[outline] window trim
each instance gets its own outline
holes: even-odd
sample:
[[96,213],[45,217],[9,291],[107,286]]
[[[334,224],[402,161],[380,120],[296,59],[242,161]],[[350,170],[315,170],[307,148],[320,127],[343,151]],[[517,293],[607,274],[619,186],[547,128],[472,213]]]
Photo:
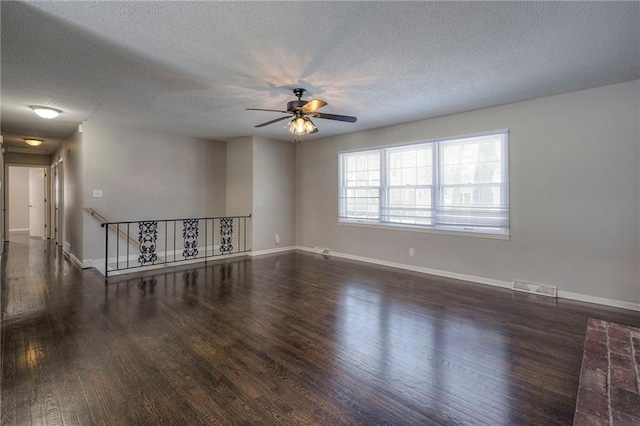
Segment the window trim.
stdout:
[[433,234],[450,235],[464,237],[474,237],[501,240],[509,240],[512,234],[508,233],[487,233],[475,231],[474,232],[436,228],[431,226],[406,224],[382,223],[368,222],[356,220],[343,219],[338,221],[338,225],[357,228],[365,228],[381,230],[401,231]]
[[[388,160],[383,150],[403,148],[409,148],[414,145],[433,144],[432,154],[434,158],[433,165],[433,177],[431,185],[432,191],[433,220],[435,221],[437,207],[439,203],[435,203],[435,197],[442,197],[442,193],[435,188],[440,188],[440,147],[439,142],[448,142],[460,139],[476,138],[486,136],[503,135],[506,139],[502,146],[503,160],[501,165],[503,182],[506,182],[506,188],[501,192],[510,211],[509,159],[509,129],[498,129],[496,130],[422,140],[405,143],[399,143],[389,144],[372,147],[343,150],[338,152],[339,167],[338,186],[338,225],[368,228],[416,232],[508,240],[511,235],[511,227],[510,212],[508,218],[509,225],[505,232],[498,230],[493,232],[488,229],[478,228],[474,230],[465,230],[455,226],[449,227],[445,225],[420,225],[382,221],[384,214],[384,201],[388,191],[386,169]],[[342,201],[342,180],[344,173],[343,154],[362,153],[362,154],[373,151],[380,152],[380,160],[379,219],[359,219],[342,217],[344,213]]]

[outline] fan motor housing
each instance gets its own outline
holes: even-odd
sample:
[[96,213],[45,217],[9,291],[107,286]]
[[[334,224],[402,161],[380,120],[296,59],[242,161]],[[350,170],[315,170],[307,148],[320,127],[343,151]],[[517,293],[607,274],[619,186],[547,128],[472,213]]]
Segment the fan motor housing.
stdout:
[[299,109],[303,106],[309,102],[305,100],[294,100],[287,103],[287,111],[294,112]]

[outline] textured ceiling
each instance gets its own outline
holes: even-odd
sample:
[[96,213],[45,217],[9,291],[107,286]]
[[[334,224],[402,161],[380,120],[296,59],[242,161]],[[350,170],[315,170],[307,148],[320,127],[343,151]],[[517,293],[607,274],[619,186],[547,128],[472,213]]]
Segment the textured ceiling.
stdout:
[[[7,146],[22,144],[21,138],[38,136],[47,139],[42,151],[51,151],[84,120],[111,122],[219,140],[256,135],[291,141],[281,122],[257,130],[253,125],[279,117],[277,113],[245,111],[248,107],[282,109],[293,96],[291,89],[299,86],[308,89],[307,99],[318,98],[329,103],[321,112],[358,116],[357,124],[315,119],[319,131],[311,139],[616,83],[640,78],[640,3],[636,2],[1,2],[1,130]],[[34,116],[28,105],[50,105],[65,111],[58,119],[45,121]]]

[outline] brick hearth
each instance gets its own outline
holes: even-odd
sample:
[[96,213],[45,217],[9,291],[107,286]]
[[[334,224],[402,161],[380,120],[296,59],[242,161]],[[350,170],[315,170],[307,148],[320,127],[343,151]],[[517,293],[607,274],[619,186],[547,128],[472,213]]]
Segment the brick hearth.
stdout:
[[584,352],[574,422],[574,426],[607,425],[640,425],[640,329],[595,319],[589,319],[584,346]]

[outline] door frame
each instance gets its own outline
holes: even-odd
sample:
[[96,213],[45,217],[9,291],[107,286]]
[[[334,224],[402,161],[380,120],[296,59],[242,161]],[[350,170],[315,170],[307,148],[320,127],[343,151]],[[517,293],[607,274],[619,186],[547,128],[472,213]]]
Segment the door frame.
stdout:
[[44,169],[45,173],[45,207],[45,239],[51,239],[51,210],[49,201],[51,196],[51,166],[47,165],[38,164],[5,162],[3,173],[3,188],[2,192],[3,202],[3,232],[5,241],[9,241],[9,211],[10,207],[9,196],[9,190],[10,186],[9,177],[9,167],[40,168]]
[[51,237],[58,246],[63,246],[64,226],[64,170],[63,157],[59,157],[51,166],[50,178],[51,184],[51,201],[50,205],[51,209]]

